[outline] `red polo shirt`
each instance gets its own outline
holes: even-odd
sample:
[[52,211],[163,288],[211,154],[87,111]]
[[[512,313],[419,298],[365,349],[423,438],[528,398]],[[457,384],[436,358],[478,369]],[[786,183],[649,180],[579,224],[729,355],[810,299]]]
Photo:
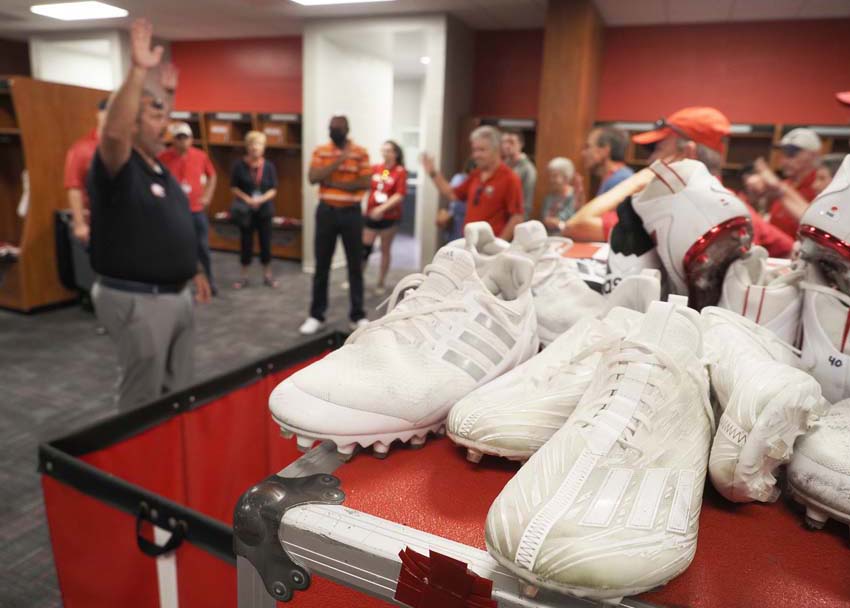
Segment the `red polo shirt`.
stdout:
[[[776,199],[772,202],[770,208],[770,224],[778,228],[794,239],[796,237],[799,226],[799,220],[793,217],[782,205],[781,200]],[[797,185],[789,180],[784,180],[785,183],[790,185],[796,189],[807,201],[811,202],[817,194],[812,187],[816,177],[816,170],[805,176]]]
[[97,132],[94,128],[90,133],[75,142],[69,149],[66,154],[64,173],[64,189],[82,189],[84,206],[89,208],[89,201],[86,189],[86,177],[98,144]]
[[206,152],[191,146],[184,155],[179,154],[173,146],[159,154],[159,160],[172,174],[184,190],[190,202],[190,210],[194,213],[203,211],[204,207],[201,201],[205,185],[202,181],[202,176],[206,176],[208,180],[217,174]]
[[520,178],[504,163],[500,161],[499,165],[486,181],[482,182],[480,169],[474,169],[470,174],[467,180],[452,190],[456,198],[466,202],[466,211],[465,224],[477,221],[487,221],[492,227],[494,232],[497,236],[501,234],[511,216],[524,213],[522,189]]

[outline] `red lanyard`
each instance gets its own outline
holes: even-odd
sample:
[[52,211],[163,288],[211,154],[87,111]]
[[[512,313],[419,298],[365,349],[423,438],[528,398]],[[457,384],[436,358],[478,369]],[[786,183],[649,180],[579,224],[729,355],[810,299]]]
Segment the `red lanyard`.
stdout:
[[[264,166],[264,158],[260,158],[258,164],[256,168],[249,166],[252,172],[255,183],[258,188],[260,187],[262,179]],[[256,172],[253,171],[256,170]]]

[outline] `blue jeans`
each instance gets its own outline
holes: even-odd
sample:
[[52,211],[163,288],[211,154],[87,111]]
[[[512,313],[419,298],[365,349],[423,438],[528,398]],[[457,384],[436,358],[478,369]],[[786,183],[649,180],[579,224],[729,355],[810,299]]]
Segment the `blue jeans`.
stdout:
[[209,226],[208,219],[205,211],[192,212],[194,226],[198,243],[198,258],[202,265],[211,287],[214,287],[214,283],[211,270],[211,258],[208,238]]

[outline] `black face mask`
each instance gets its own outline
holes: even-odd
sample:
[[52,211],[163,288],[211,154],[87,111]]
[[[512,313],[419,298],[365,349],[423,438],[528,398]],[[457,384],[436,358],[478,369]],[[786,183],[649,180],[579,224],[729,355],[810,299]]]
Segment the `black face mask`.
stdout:
[[344,129],[338,128],[330,128],[329,131],[330,138],[336,146],[341,148],[345,145],[347,137],[347,133]]

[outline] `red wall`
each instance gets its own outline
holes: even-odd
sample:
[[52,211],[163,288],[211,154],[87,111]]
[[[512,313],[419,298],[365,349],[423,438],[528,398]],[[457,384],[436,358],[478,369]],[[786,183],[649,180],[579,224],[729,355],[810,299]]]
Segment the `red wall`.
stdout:
[[[850,120],[850,112],[835,101],[833,92],[850,89],[850,19],[793,22],[785,21],[751,23],[606,28],[601,84],[597,113],[597,120],[653,120],[687,105],[714,105],[726,113],[733,122],[844,124]],[[487,116],[532,117],[537,115],[543,30],[479,31],[476,36],[476,60],[473,114]]]
[[679,108],[691,105],[714,105],[735,122],[774,123],[848,123],[850,113],[836,102],[833,92],[850,89],[850,19],[799,22],[785,21],[712,25],[626,27],[606,29],[602,76],[597,115],[597,120],[654,120]]
[[302,112],[302,40],[300,36],[276,38],[171,42],[172,60],[180,71],[180,84],[176,95],[175,106],[181,110],[214,111]]
[[[473,81],[473,115],[521,118],[532,118],[537,117],[543,48],[542,30],[510,30],[506,31],[478,31],[475,35],[475,59]],[[452,86],[465,86],[466,83],[452,83]]]

